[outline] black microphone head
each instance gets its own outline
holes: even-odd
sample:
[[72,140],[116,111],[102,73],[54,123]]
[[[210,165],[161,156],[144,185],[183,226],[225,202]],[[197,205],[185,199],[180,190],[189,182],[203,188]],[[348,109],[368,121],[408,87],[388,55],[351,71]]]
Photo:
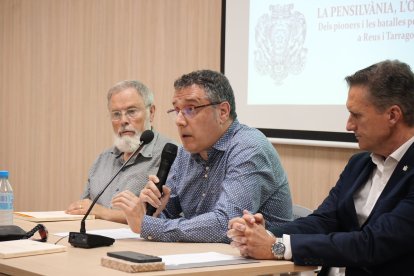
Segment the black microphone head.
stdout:
[[144,145],[149,143],[153,140],[154,136],[154,133],[150,130],[146,130],[141,134],[140,139],[140,140],[143,146]]
[[177,149],[178,149],[177,145],[170,143],[166,143],[164,147],[161,155],[161,159],[164,160],[168,160],[169,163],[172,164],[176,157],[177,153]]

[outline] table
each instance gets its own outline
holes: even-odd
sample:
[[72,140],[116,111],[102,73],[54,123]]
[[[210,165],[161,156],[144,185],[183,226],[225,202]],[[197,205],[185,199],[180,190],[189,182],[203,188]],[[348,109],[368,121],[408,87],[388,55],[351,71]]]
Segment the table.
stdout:
[[[128,275],[128,273],[119,271],[101,266],[100,262],[102,257],[104,257],[108,251],[130,250],[153,255],[161,255],[210,252],[211,251],[239,256],[238,251],[227,244],[211,243],[165,243],[134,239],[130,239],[116,240],[112,246],[89,249],[77,248],[73,247],[68,243],[68,239],[66,237],[57,243],[68,247],[66,252],[39,255],[7,259],[0,259],[0,273],[12,275],[105,275]],[[152,275],[252,275],[277,274],[287,272],[313,271],[316,267],[298,266],[289,261],[262,261],[254,263],[174,270],[143,272],[135,275],[143,276]],[[74,231],[78,233],[80,226],[80,221],[61,221],[59,222],[47,222],[43,223],[49,231],[49,238],[48,242],[54,243],[61,238],[52,234],[54,233]],[[95,220],[86,220],[86,226],[87,230],[122,228],[129,227],[126,225],[97,219]],[[27,231],[33,228],[37,224],[32,222],[18,219],[14,219],[14,223]]]

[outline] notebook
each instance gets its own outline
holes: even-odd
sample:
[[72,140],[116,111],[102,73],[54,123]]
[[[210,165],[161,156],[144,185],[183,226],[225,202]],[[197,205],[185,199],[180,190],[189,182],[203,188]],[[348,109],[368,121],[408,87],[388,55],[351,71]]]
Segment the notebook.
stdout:
[[0,259],[19,257],[35,255],[41,254],[45,254],[58,252],[62,252],[66,251],[66,246],[62,245],[57,245],[49,243],[40,242],[28,239],[23,240],[16,240],[0,242]]

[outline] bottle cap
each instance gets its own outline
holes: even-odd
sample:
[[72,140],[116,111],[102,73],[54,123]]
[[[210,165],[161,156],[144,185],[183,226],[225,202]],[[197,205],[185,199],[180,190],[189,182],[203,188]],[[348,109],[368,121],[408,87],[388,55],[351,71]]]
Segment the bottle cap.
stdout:
[[9,173],[8,171],[0,171],[0,177],[3,178],[7,177],[8,179]]

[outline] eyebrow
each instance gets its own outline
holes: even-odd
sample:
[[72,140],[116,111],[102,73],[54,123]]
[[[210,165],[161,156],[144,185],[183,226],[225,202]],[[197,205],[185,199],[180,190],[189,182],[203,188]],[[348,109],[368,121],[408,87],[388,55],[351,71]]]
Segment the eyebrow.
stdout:
[[208,95],[203,95],[205,96],[198,96],[189,98],[187,97],[179,98],[172,102],[172,106],[173,105],[177,104],[177,101],[181,101],[185,102],[185,105],[198,104],[202,104],[201,102],[204,100],[206,100],[210,102],[210,99],[206,96]]
[[[195,105],[201,103],[197,100],[193,99],[185,99],[181,101],[185,104],[183,105]],[[178,101],[173,101],[172,104],[174,106],[176,105]]]
[[[139,109],[143,108],[135,105],[131,105],[129,106],[124,109],[115,109],[115,108],[111,110],[113,111],[128,110],[133,108],[138,109]],[[145,108],[145,107],[146,106],[142,107]]]

